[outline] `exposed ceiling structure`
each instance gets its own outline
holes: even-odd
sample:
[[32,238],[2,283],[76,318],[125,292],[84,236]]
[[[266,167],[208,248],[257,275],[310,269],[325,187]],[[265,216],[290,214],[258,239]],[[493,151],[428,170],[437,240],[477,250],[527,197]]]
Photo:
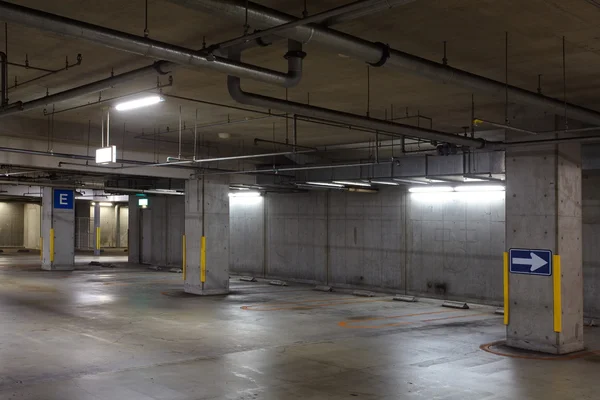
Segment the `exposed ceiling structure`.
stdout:
[[[259,170],[262,178],[287,171],[292,182],[308,168],[329,171],[340,166],[391,164],[390,179],[401,169],[395,157],[422,153],[456,158],[465,168],[462,174],[501,174],[503,165],[475,171],[477,155],[505,149],[505,131],[513,143],[583,137],[594,141],[600,121],[600,101],[593,95],[600,56],[598,46],[600,9],[584,0],[473,1],[465,0],[261,1],[257,3],[240,0],[155,0],[132,2],[109,0],[82,5],[74,0],[53,1],[29,0],[16,2],[0,1],[1,50],[6,54],[3,105],[0,109],[0,135],[37,143],[35,156],[53,156],[47,167],[54,171],[77,169],[79,182],[92,175],[106,182],[114,174],[124,181],[152,175],[163,167],[180,170],[179,180],[194,173],[224,173]],[[149,93],[160,94],[164,100],[155,106],[122,113],[110,110],[111,144],[118,145],[120,164],[110,170],[92,165],[93,151],[101,145],[101,133],[108,106]],[[11,153],[11,168],[35,167],[12,146],[1,146],[0,155]],[[158,163],[160,168],[138,169]],[[270,183],[283,185],[279,176]],[[32,179],[26,172],[19,180]]]

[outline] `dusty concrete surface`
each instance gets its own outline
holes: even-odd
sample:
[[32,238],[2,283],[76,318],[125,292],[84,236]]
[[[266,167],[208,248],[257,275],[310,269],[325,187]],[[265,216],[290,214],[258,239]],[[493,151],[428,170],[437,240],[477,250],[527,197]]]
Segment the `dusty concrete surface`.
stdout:
[[[597,379],[599,354],[587,353],[566,360],[541,360],[531,353],[528,359],[501,356],[480,350],[480,345],[504,339],[502,319],[487,307],[458,310],[442,308],[437,300],[414,303],[393,302],[390,297],[360,298],[344,293],[320,293],[306,286],[273,287],[264,282],[252,283],[232,279],[229,297],[200,297],[182,294],[181,274],[151,271],[138,266],[122,264],[114,269],[87,267],[90,257],[78,258],[78,270],[71,272],[40,272],[35,256],[0,256],[0,399],[305,399],[547,399],[595,399],[600,386]],[[600,328],[589,328],[585,331],[588,350],[600,350]],[[123,256],[102,258],[112,262],[123,261]]]

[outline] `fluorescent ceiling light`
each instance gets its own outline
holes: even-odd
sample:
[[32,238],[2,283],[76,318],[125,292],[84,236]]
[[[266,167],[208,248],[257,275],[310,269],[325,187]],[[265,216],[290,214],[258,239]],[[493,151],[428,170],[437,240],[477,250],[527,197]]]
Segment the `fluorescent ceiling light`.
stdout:
[[418,180],[410,179],[393,178],[394,181],[413,184],[419,184],[426,185],[429,183],[427,182]]
[[413,187],[409,188],[409,192],[412,193],[419,193],[438,192],[451,192],[455,190],[452,187],[448,186],[428,186],[426,187]]
[[326,187],[330,187],[341,188],[345,186],[342,184],[333,183],[321,182],[306,182],[307,185],[322,186]]
[[133,100],[117,104],[114,108],[118,111],[125,111],[153,105],[157,104],[165,100],[159,96],[155,95]]
[[375,184],[383,185],[398,186],[399,184],[395,182],[391,181],[387,181],[371,180],[370,183]]
[[111,207],[114,205],[110,202],[100,202],[99,205],[102,206],[107,207]]
[[333,181],[334,184],[336,184],[352,186],[371,187],[371,184],[369,183],[362,182],[344,181]]
[[436,179],[428,179],[426,180],[430,183],[443,183],[447,182],[447,181]]
[[478,178],[475,178],[465,177],[463,178],[464,182],[481,182],[486,181],[486,180]]
[[461,185],[454,188],[458,192],[481,192],[500,191],[504,191],[505,187],[502,185]]
[[256,191],[243,191],[241,192],[229,193],[229,197],[260,197],[261,195],[261,193]]
[[147,198],[139,198],[138,201],[138,206],[143,207],[147,207],[149,203],[149,199]]

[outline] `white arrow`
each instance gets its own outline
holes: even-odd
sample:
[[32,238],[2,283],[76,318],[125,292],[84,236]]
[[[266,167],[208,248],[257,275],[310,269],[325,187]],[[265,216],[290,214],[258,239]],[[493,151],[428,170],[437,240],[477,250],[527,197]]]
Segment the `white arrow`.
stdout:
[[549,263],[534,253],[530,251],[530,258],[513,258],[512,261],[513,264],[530,265],[530,272],[534,272]]

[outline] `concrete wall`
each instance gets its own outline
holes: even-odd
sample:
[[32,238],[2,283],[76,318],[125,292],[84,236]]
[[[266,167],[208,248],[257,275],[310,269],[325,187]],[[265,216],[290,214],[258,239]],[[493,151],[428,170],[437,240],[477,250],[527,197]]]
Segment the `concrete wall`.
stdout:
[[505,209],[504,192],[482,192],[478,193],[414,193],[406,195],[408,200],[407,217],[407,276],[408,292],[434,297],[481,300],[488,302],[500,302],[502,298],[502,255],[505,250]]
[[22,247],[24,242],[24,203],[6,202],[0,202],[0,247]]
[[39,249],[41,230],[40,223],[41,219],[41,206],[38,204],[24,204],[24,212],[23,247],[31,249]]
[[119,247],[123,247],[124,248],[128,247],[128,226],[129,218],[128,216],[129,212],[129,208],[126,206],[120,206],[119,211],[119,229],[118,233],[119,235],[117,238],[118,242],[115,244]]
[[265,236],[264,228],[265,208],[264,198],[236,198],[234,197],[230,199],[230,262],[231,268],[237,272],[257,276],[265,276],[265,258],[264,245]]
[[159,196],[149,197],[149,206],[145,209],[139,209],[136,196],[131,196],[127,216],[129,232],[128,240],[129,248],[129,262],[144,263],[162,266],[182,266],[182,238],[184,230],[184,220],[185,200],[183,196]]
[[476,299],[491,302],[500,302],[502,294],[502,253],[504,249],[504,204],[503,193],[485,194],[478,196],[471,194],[425,195],[409,194],[398,188],[386,188],[375,194],[361,194],[341,192],[316,192],[284,195],[268,194],[259,203],[247,204],[241,199],[232,202],[230,212],[232,261],[231,268],[233,272],[322,283],[348,287],[381,288],[436,297]]
[[583,275],[584,297],[584,313],[587,315],[600,318],[600,177],[590,176],[584,176],[582,188],[583,240]]

